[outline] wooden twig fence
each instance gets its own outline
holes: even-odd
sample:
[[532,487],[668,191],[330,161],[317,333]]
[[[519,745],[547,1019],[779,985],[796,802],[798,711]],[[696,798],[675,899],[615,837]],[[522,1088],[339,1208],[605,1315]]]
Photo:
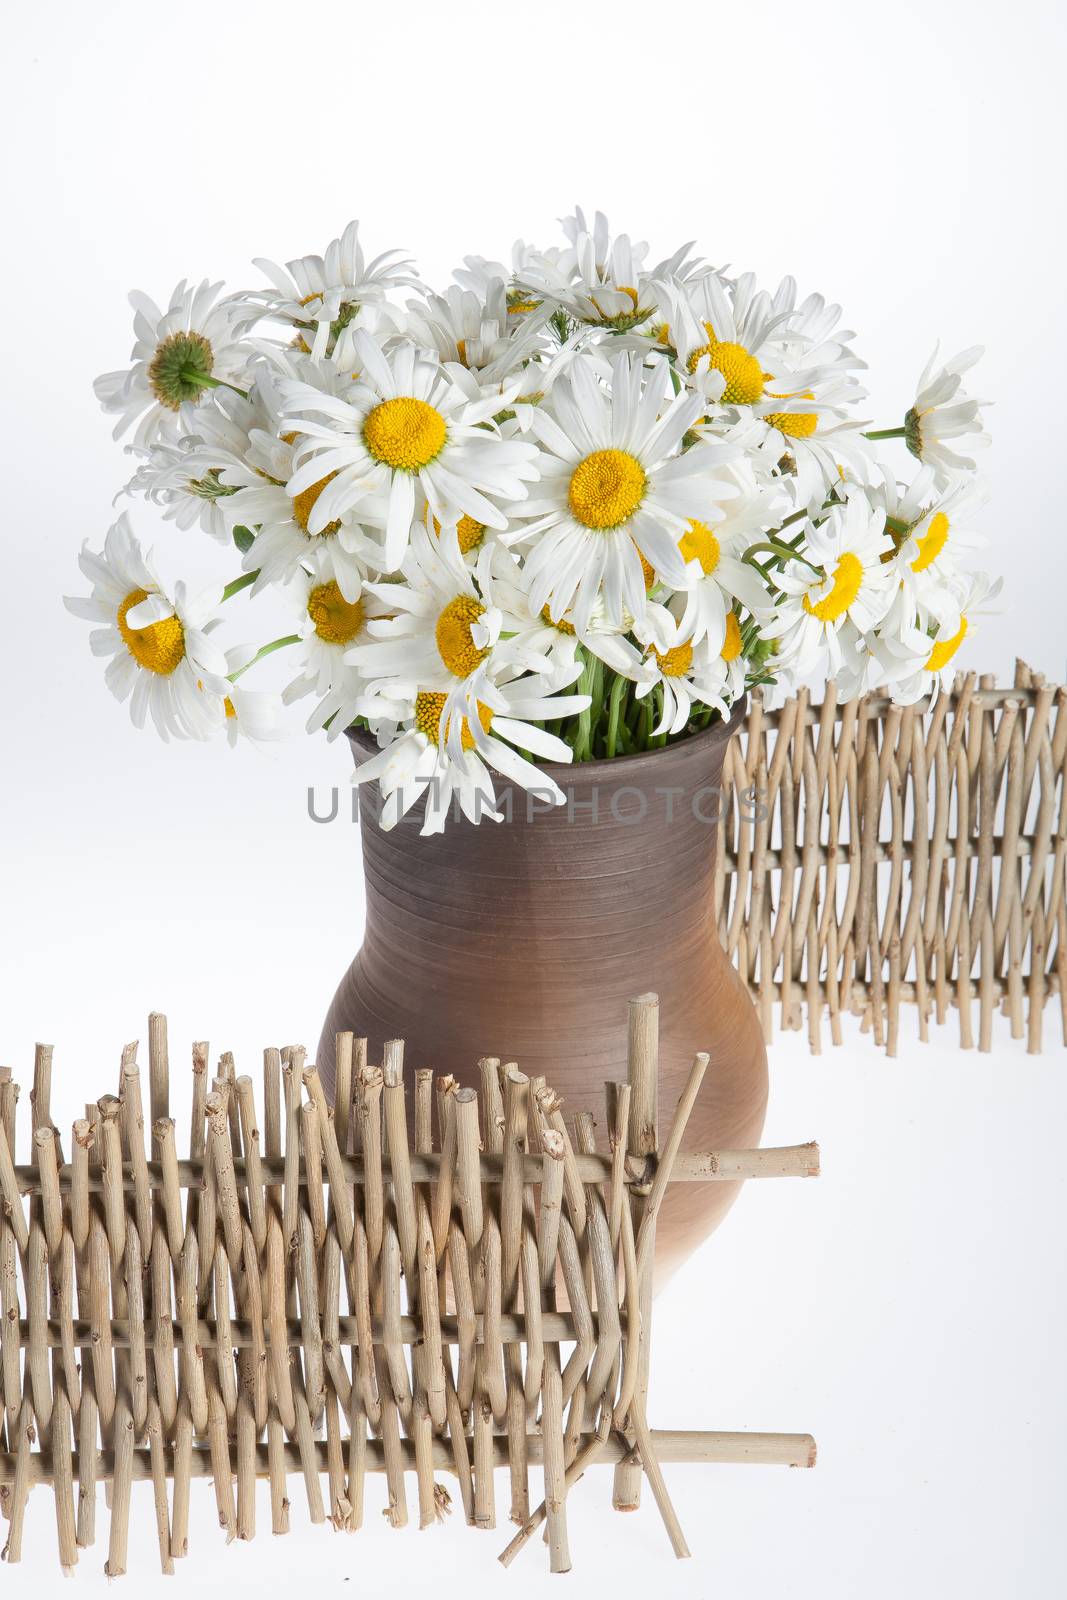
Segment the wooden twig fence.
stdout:
[[[668,1182],[815,1175],[817,1148],[682,1154],[680,1140],[708,1058],[697,1056],[661,1149],[657,1135],[658,1001],[648,995],[631,1002],[628,1079],[605,1086],[610,1148],[599,1149],[588,1113],[569,1119],[549,1086],[491,1058],[480,1061],[481,1094],[419,1068],[409,1106],[401,1041],[386,1044],[382,1065],[367,1064],[365,1041],[338,1036],[336,1109],[298,1047],[264,1052],[262,1136],[251,1083],[224,1054],[210,1084],[207,1044],[194,1045],[188,1158],[179,1160],[171,1115],[166,1020],[149,1018],[149,1141],[135,1044],[123,1051],[117,1095],[104,1095],[73,1126],[68,1162],[50,1114],[51,1049],[38,1046],[31,1097],[31,1161],[17,1161],[17,1084],[0,1068],[0,1499],[9,1524],[4,1558],[20,1560],[28,1493],[44,1482],[54,1498],[59,1560],[67,1572],[95,1539],[99,1484],[109,1484],[108,1575],[125,1573],[133,1481],[151,1482],[162,1572],[187,1551],[192,1479],[210,1477],[226,1540],[255,1535],[257,1478],[269,1480],[272,1532],[289,1530],[289,1478],[302,1478],[310,1520],[353,1532],[362,1525],[367,1473],[384,1475],[386,1520],[395,1528],[408,1522],[408,1480],[414,1475],[419,1527],[438,1522],[452,1507],[441,1473],[454,1478],[469,1525],[496,1526],[494,1468],[508,1468],[514,1536],[500,1557],[508,1565],[544,1522],[552,1571],[568,1570],[567,1492],[593,1462],[615,1463],[614,1505],[631,1510],[646,1476],[676,1554],[688,1554],[661,1470],[664,1462],[722,1461],[814,1465],[810,1435],[651,1431],[647,1417],[656,1216]],[[543,1469],[544,1499],[531,1503],[529,1466]]]
[[826,1021],[834,1044],[842,1041],[841,1015],[854,1012],[892,1056],[898,1050],[902,1009],[915,1006],[922,1040],[956,1008],[961,1046],[990,1050],[998,1007],[1032,1053],[1041,1050],[1043,1007],[1059,996],[1062,1037],[1067,1042],[1067,770],[1067,693],[1018,662],[1013,688],[995,688],[991,678],[967,674],[933,701],[902,709],[875,695],[837,705],[832,683],[820,706],[804,692],[772,712],[754,695],[746,728],[727,750],[716,901],[722,940],[749,984],[769,1040],[776,1011],[784,1029],[807,1028],[812,1050],[820,1050]]

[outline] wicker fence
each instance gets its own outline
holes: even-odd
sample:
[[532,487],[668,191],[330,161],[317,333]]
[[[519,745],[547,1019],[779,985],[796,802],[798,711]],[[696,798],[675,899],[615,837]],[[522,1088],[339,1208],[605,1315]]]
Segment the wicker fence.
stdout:
[[956,1008],[961,1046],[990,1050],[997,1008],[1032,1052],[1040,1051],[1045,1002],[1059,995],[1062,1037],[1067,1041],[1067,911],[1064,892],[1067,855],[1067,688],[1050,685],[1020,662],[1012,689],[997,689],[989,677],[962,676],[933,702],[900,709],[878,695],[836,705],[832,688],[820,706],[803,693],[771,713],[755,695],[745,733],[727,750],[717,898],[721,937],[751,988],[769,1040],[777,1005],[782,1028],[807,1028],[812,1050],[820,1050],[826,1020],[832,1040],[841,1043],[841,1015],[854,1012],[892,1056],[898,1049],[902,1007],[915,1006],[922,1040]]
[[[631,1002],[628,1079],[606,1086],[610,1148],[598,1151],[589,1114],[565,1120],[556,1095],[512,1065],[481,1061],[481,1094],[420,1069],[414,1076],[414,1141],[410,1140],[401,1042],[387,1044],[382,1066],[367,1064],[365,1041],[338,1036],[336,1110],[298,1047],[264,1052],[264,1138],[260,1138],[252,1082],[224,1055],[209,1087],[207,1045],[194,1045],[189,1158],[178,1160],[170,1110],[165,1019],[149,1019],[149,1145],[135,1045],[122,1054],[118,1096],[105,1095],[73,1126],[69,1165],[50,1115],[51,1050],[37,1049],[26,1164],[17,1162],[17,1084],[0,1071],[0,1502],[9,1522],[5,1560],[21,1559],[28,1493],[43,1482],[54,1500],[59,1561],[66,1572],[95,1540],[99,1484],[109,1483],[108,1576],[125,1573],[134,1480],[151,1481],[162,1572],[187,1551],[192,1479],[210,1477],[225,1538],[254,1537],[257,1477],[269,1479],[272,1532],[289,1531],[289,1479],[302,1480],[310,1520],[353,1532],[362,1525],[367,1474],[384,1475],[384,1514],[393,1528],[408,1523],[407,1482],[414,1476],[419,1526],[433,1526],[452,1506],[443,1474],[457,1483],[467,1524],[496,1526],[494,1468],[508,1468],[514,1536],[500,1557],[507,1566],[544,1523],[552,1571],[568,1570],[567,1492],[594,1463],[615,1463],[614,1505],[633,1509],[646,1477],[677,1555],[688,1554],[660,1463],[703,1461],[814,1465],[810,1435],[651,1431],[648,1422],[653,1253],[657,1214],[668,1182],[815,1175],[817,1148],[682,1154],[681,1136],[708,1059],[698,1055],[661,1149],[657,1137],[658,1001],[649,995]],[[543,1469],[544,1499],[531,1506],[529,1465]]]

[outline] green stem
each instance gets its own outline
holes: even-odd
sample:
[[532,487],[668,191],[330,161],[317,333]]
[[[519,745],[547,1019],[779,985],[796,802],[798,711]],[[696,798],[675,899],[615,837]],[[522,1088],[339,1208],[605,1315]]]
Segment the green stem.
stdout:
[[270,654],[278,650],[302,642],[299,634],[293,634],[275,640],[260,648],[256,655],[242,667],[229,675],[229,682],[235,682],[253,666]]
[[614,679],[610,693],[608,719],[606,738],[606,756],[612,759],[616,754],[619,736],[620,717],[622,700],[626,692],[628,680],[618,673]]
[[866,431],[863,436],[873,441],[901,438],[906,437],[906,429],[902,426],[892,428]]
[[[591,759],[591,742],[593,719],[591,705],[578,714],[574,747],[574,761],[578,762]],[[594,659],[579,647],[583,662],[583,668],[577,688],[577,693],[591,696],[594,677]]]
[[755,543],[746,550],[743,560],[754,565],[759,565],[750,559],[756,552],[769,551],[784,563],[793,560],[800,561],[821,577],[824,576],[823,569],[809,561],[790,545],[768,537],[766,540]]
[[260,568],[238,577],[226,585],[222,593],[222,600],[227,601],[239,592],[253,584],[260,574]]
[[249,396],[247,391],[237,386],[194,369],[182,369],[181,374],[182,381],[196,384],[200,387],[213,389],[223,387],[228,389],[247,400]]

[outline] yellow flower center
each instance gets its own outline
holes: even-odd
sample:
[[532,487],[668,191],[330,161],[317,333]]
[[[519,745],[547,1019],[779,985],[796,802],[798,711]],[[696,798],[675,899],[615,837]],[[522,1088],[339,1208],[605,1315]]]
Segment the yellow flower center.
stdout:
[[957,652],[965,637],[968,630],[968,624],[966,616],[961,615],[960,625],[956,633],[949,639],[936,641],[924,665],[927,671],[936,672],[941,671]]
[[313,588],[307,601],[307,611],[318,637],[328,643],[338,645],[348,644],[361,632],[366,618],[362,601],[348,602],[334,579]]
[[821,622],[833,622],[843,615],[856,600],[863,580],[863,566],[858,557],[850,552],[844,552],[833,571],[831,590],[825,597],[813,603],[809,594],[805,594],[803,601],[804,610]]
[[[772,412],[765,417],[765,421],[788,437],[805,439],[810,437],[816,432],[818,421],[818,413],[808,413]],[[806,390],[792,394],[776,395],[772,397],[785,399],[802,397],[808,399],[814,398],[812,391]]]
[[679,541],[679,549],[686,563],[695,560],[699,561],[704,575],[710,575],[717,567],[720,557],[720,545],[715,533],[699,520],[690,520],[688,530]]
[[173,615],[141,629],[132,628],[126,621],[127,613],[148,598],[148,590],[137,588],[130,592],[120,604],[117,615],[117,624],[120,635],[130,654],[142,668],[163,676],[173,673],[185,657],[184,630],[179,618]]
[[[485,526],[465,513],[460,518],[456,526],[459,547],[461,554],[466,554],[480,546],[485,535]],[[433,517],[434,534],[440,535],[442,526],[438,519]]]
[[691,669],[693,658],[693,648],[691,643],[687,642],[661,653],[654,645],[651,650],[664,677],[682,677]]
[[317,535],[310,535],[308,525],[312,511],[319,497],[326,486],[338,474],[334,471],[292,498],[292,516],[305,536],[323,538],[334,535],[341,525],[339,520],[330,521]]
[[228,695],[224,699],[224,712],[227,720],[236,719],[237,713],[232,700]]
[[925,534],[917,540],[918,553],[911,565],[913,572],[921,572],[930,567],[940,554],[948,539],[950,528],[950,520],[944,512],[937,512],[930,520]]
[[726,380],[726,387],[721,398],[724,404],[754,404],[762,397],[764,389],[764,376],[760,363],[741,345],[735,342],[717,340],[709,323],[705,324],[710,342],[693,350],[689,358],[689,371],[695,371],[703,356],[708,356],[710,367],[723,375]]
[[537,299],[525,298],[514,292],[508,294],[507,315],[524,315],[537,309],[541,305],[541,301]]
[[445,419],[440,412],[423,400],[411,397],[400,397],[384,401],[371,410],[364,422],[363,437],[367,449],[376,460],[396,470],[417,472],[435,459],[445,445],[447,434]]
[[657,580],[654,566],[647,559],[642,551],[635,545],[642,569],[646,592],[655,586]]
[[818,420],[818,413],[799,413],[775,412],[767,415],[765,421],[788,437],[804,439],[811,437],[816,431]]
[[565,620],[557,620],[553,618],[547,604],[542,609],[540,615],[543,621],[548,625],[554,628],[562,634],[569,636],[575,636],[575,629],[573,625]]
[[472,635],[472,625],[485,613],[486,607],[469,596],[459,596],[450,602],[438,616],[435,631],[436,644],[442,661],[448,670],[457,677],[467,677],[488,656],[489,650],[475,645]]
[[646,488],[646,474],[638,461],[629,453],[615,449],[606,449],[592,453],[579,462],[572,475],[568,491],[568,503],[575,519],[587,527],[595,529],[614,529],[626,521],[640,505]]
[[[447,695],[440,692],[422,692],[417,695],[415,705],[415,725],[432,743],[438,744],[440,736],[440,724]],[[493,716],[491,708],[478,701],[478,717],[484,732],[490,732]],[[461,739],[463,750],[475,749],[475,742],[466,718],[464,718]],[[450,730],[451,718],[445,728],[446,740]]]
[[735,613],[731,611],[727,614],[725,639],[721,652],[721,657],[726,663],[735,660],[742,652],[742,641],[739,621]]

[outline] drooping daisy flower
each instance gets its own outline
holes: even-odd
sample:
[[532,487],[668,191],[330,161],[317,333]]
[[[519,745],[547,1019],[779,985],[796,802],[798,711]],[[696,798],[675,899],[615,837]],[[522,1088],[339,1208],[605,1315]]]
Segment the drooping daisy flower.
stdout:
[[863,635],[837,686],[840,700],[881,687],[887,689],[898,704],[914,704],[936,688],[942,674],[953,669],[957,652],[972,633],[977,620],[986,613],[986,602],[996,598],[1002,586],[999,579],[995,583],[984,573],[955,575],[946,586],[952,597],[941,618],[916,606],[913,595],[902,586],[891,608],[874,634]]
[[554,264],[533,262],[524,271],[520,285],[564,311],[572,320],[625,333],[642,325],[657,313],[664,281],[671,277],[682,279],[696,268],[689,258],[690,244],[681,247],[673,256],[647,271],[643,265],[649,249],[646,243],[633,243],[626,233],[612,239],[607,218],[597,211],[591,230],[580,207],[572,216],[561,220],[571,248]]
[[442,832],[455,798],[467,820],[477,824],[485,817],[500,820],[490,768],[543,803],[562,804],[566,798],[556,782],[518,752],[525,751],[551,761],[570,762],[571,748],[535,723],[572,716],[589,707],[589,696],[546,693],[541,679],[527,676],[494,683],[484,672],[471,686],[472,703],[452,705],[442,691],[421,691],[404,698],[366,702],[367,715],[389,709],[388,741],[378,755],[359,765],[352,780],[355,784],[378,780],[385,802],[381,814],[382,829],[391,829],[417,801],[425,796],[425,819],[420,833],[427,835]]
[[[794,507],[815,514],[829,495],[850,483],[869,488],[881,482],[881,470],[872,446],[863,433],[864,422],[841,419],[840,407],[835,405],[833,389],[817,387],[808,390],[816,408],[804,412],[782,411],[759,414],[749,423],[764,430],[762,438],[755,445],[764,461],[780,470]],[[812,404],[806,398],[790,399],[789,404]],[[732,437],[729,430],[722,437]]]
[[172,599],[164,591],[143,554],[124,513],[109,530],[102,553],[94,553],[84,544],[78,564],[93,586],[90,597],[64,597],[70,613],[97,624],[89,638],[93,655],[110,658],[105,675],[107,686],[120,701],[129,700],[133,725],[142,728],[149,715],[161,737],[209,738],[214,730],[215,720],[210,694],[225,696],[229,689],[225,654],[209,637],[218,623],[214,613],[218,592],[209,592],[194,599],[187,596],[184,584],[177,584]]
[[204,283],[188,289],[184,281],[177,286],[164,313],[144,294],[134,290],[128,298],[134,309],[135,340],[129,369],[105,374],[95,380],[94,389],[104,411],[119,416],[113,432],[117,439],[136,421],[135,447],[146,450],[164,432],[171,436],[196,432],[195,410],[220,382],[241,387],[249,354],[240,339],[260,313],[245,302],[218,299],[221,284]]
[[273,742],[281,737],[281,698],[274,692],[248,689],[238,681],[243,672],[256,660],[257,652],[254,646],[242,645],[226,651],[227,674],[230,679],[224,695],[202,681],[197,685],[207,700],[218,732],[224,733],[231,748],[243,739],[254,745]]
[[723,444],[702,442],[679,454],[680,443],[703,406],[700,399],[682,394],[668,398],[670,376],[667,362],[657,358],[649,368],[626,351],[612,359],[610,393],[584,363],[576,363],[556,385],[549,400],[533,414],[532,431],[542,444],[541,482],[524,508],[536,519],[509,532],[506,542],[522,544],[532,609],[548,606],[551,616],[560,619],[572,611],[580,633],[587,629],[599,596],[609,623],[642,616],[646,601],[645,560],[663,580],[682,587],[686,567],[678,543],[691,517],[721,517],[724,503],[737,489],[715,471],[736,452]]
[[893,567],[913,603],[938,616],[955,614],[956,602],[949,585],[989,541],[971,527],[971,519],[987,498],[985,490],[970,476],[954,475],[943,479],[940,488],[936,469],[925,465],[908,488],[902,490],[887,472],[879,498],[885,506],[896,551]]
[[270,426],[253,388],[248,400],[230,390],[215,390],[211,403],[197,407],[195,434],[175,441],[160,439],[143,453],[143,460],[126,488],[126,494],[140,493],[163,509],[164,516],[184,531],[198,523],[209,536],[221,543],[230,545],[234,526],[243,520],[229,503],[241,484],[252,480],[247,464],[252,430]]
[[860,634],[872,630],[888,611],[896,589],[896,577],[883,558],[893,547],[886,534],[884,512],[873,507],[859,491],[851,491],[843,505],[835,505],[823,519],[809,526],[804,557],[792,560],[773,578],[783,596],[763,625],[763,635],[774,640],[777,654],[786,667],[801,675],[817,666],[836,676]]
[[480,583],[483,590],[490,591],[516,631],[512,636],[513,646],[524,658],[546,663],[537,669],[559,687],[575,682],[582,669],[579,647],[619,674],[635,680],[640,676],[642,656],[629,637],[632,617],[613,622],[607,618],[602,600],[597,601],[586,626],[579,632],[572,612],[555,618],[547,604],[536,610],[531,607],[528,573],[512,552],[495,545],[482,559],[490,562],[490,574],[481,573]]
[[520,281],[530,272],[541,274],[556,268],[564,252],[562,247],[539,248],[521,239],[514,241],[510,265],[475,255],[464,256],[462,266],[454,271],[453,276],[461,287],[483,296],[494,279],[506,283],[509,316],[519,320],[540,307],[541,301],[519,288]]
[[465,514],[485,525],[503,529],[508,520],[495,501],[525,499],[527,483],[536,477],[535,448],[518,440],[505,440],[484,426],[507,400],[507,393],[473,403],[439,364],[426,358],[409,344],[387,354],[361,329],[351,343],[360,370],[358,382],[344,400],[303,382],[283,385],[290,414],[283,425],[298,432],[295,450],[297,469],[287,487],[294,500],[316,487],[316,500],[307,524],[311,536],[351,512],[358,517],[360,502],[375,496],[386,504],[382,570],[395,571],[403,559],[420,489],[436,519],[443,524]]
[[957,453],[946,440],[966,440],[970,449],[985,447],[990,442],[980,414],[981,401],[967,396],[962,387],[964,375],[984,354],[982,346],[974,346],[960,353],[937,368],[938,352],[936,348],[919,381],[916,400],[905,416],[905,440],[911,453],[943,475],[955,470],[975,470],[975,459]]
[[295,498],[287,489],[294,472],[294,433],[285,433],[280,417],[282,383],[313,373],[322,387],[344,390],[352,385],[332,360],[271,348],[268,359],[260,360],[247,402],[233,395],[219,402],[225,415],[219,420],[216,407],[207,412],[199,433],[187,443],[191,481],[181,485],[176,468],[165,479],[161,472],[162,494],[180,502],[192,495],[212,493],[214,513],[230,538],[236,527],[255,532],[254,542],[245,550],[244,571],[255,574],[254,596],[272,584],[288,584],[309,560],[321,554],[346,593],[356,599],[365,570],[361,553],[374,542],[359,527],[330,523],[313,534],[308,523],[325,481],[311,485]]
[[736,616],[728,638],[725,631],[720,645],[715,646],[707,636],[697,641],[682,638],[668,644],[664,640],[664,631],[672,628],[673,620],[664,609],[650,605],[638,637],[644,637],[646,649],[643,673],[635,691],[638,699],[645,698],[654,690],[661,705],[660,714],[651,730],[653,737],[660,734],[677,735],[687,726],[696,704],[712,707],[724,717],[728,717],[732,695],[736,690],[736,678],[730,667],[740,652],[740,634]]
[[456,363],[478,375],[486,368],[493,368],[498,381],[515,374],[544,341],[540,332],[552,309],[546,304],[522,318],[509,317],[505,284],[500,278],[488,282],[483,294],[451,285],[442,295],[429,295],[424,302],[409,302],[406,335],[436,352],[443,363]]
[[949,582],[955,604],[951,609],[945,608],[940,617],[931,620],[936,623],[931,632],[932,646],[924,665],[925,671],[934,674],[944,671],[953,660],[964,641],[973,631],[977,620],[988,613],[987,603],[996,599],[1002,590],[1003,580],[999,578],[994,581],[985,572],[959,574]]
[[259,295],[270,314],[303,329],[313,329],[317,323],[334,323],[336,333],[355,320],[363,306],[379,304],[389,292],[403,286],[419,287],[419,281],[412,261],[399,250],[386,251],[367,263],[359,239],[359,221],[351,221],[339,238],[330,242],[323,256],[311,255],[288,261],[284,268],[266,258],[256,258],[254,264],[272,281],[274,292],[264,291]]
[[839,327],[843,308],[826,301],[821,294],[811,293],[798,306],[796,280],[789,275],[782,279],[772,298],[773,312],[783,317],[776,337],[789,355],[792,364],[798,367],[831,367],[840,374],[866,369],[867,363],[855,355],[851,343],[856,337],[855,332]]
[[743,559],[747,549],[780,524],[789,510],[790,500],[777,483],[765,486],[759,484],[749,463],[743,462],[719,469],[723,480],[734,483],[736,497],[727,501],[719,518],[690,519],[677,544],[687,567],[684,584],[666,602],[675,619],[679,637],[698,643],[706,638],[713,650],[721,650],[726,639],[727,621],[737,600],[752,614],[766,606],[769,595],[760,574]]
[[390,603],[368,587],[362,587],[354,600],[345,596],[332,573],[332,563],[319,557],[308,571],[302,569],[289,591],[298,604],[297,628],[301,641],[297,675],[283,691],[285,705],[310,695],[317,701],[307,723],[309,732],[328,725],[328,736],[333,739],[347,728],[357,715],[356,703],[366,690],[366,677],[345,660],[346,652],[357,644],[371,642],[369,623],[393,616]]

